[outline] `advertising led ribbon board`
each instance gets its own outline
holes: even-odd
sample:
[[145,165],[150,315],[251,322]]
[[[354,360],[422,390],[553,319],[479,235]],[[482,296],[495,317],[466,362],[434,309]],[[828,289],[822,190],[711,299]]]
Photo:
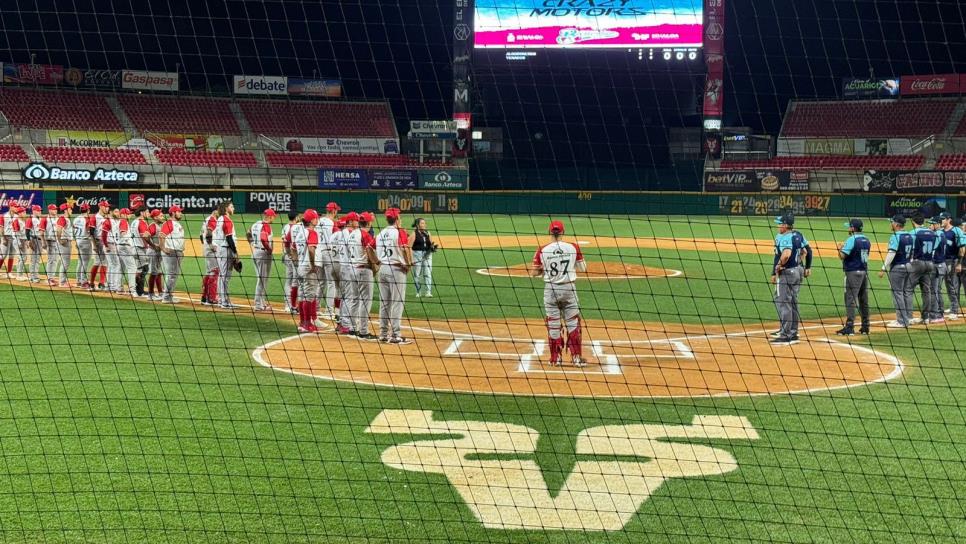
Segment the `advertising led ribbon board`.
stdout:
[[698,47],[702,45],[703,6],[701,1],[691,0],[475,0],[474,47],[481,48],[514,49],[519,48],[627,48]]

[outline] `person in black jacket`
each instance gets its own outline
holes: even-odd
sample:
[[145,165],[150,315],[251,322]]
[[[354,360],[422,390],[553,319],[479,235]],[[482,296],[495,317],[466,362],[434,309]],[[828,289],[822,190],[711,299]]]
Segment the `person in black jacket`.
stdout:
[[[418,218],[413,224],[414,234],[412,243],[413,261],[413,275],[417,298],[423,296],[432,299],[432,266],[433,254],[439,247],[432,241],[430,233],[427,229],[426,219]],[[425,286],[425,294],[421,293]]]

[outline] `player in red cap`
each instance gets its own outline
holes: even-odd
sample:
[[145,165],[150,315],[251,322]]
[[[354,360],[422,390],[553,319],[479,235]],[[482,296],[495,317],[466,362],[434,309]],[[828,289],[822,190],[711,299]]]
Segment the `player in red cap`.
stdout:
[[16,222],[16,201],[12,199],[6,203],[0,203],[0,205],[7,205],[8,209],[0,218],[0,273],[2,273],[2,277],[9,277],[12,270],[13,264],[14,245]]
[[299,332],[308,333],[318,332],[318,327],[313,323],[317,318],[319,295],[320,264],[316,257],[318,252],[319,236],[315,229],[319,220],[319,214],[313,209],[309,209],[304,212],[301,225],[293,226],[292,235],[293,259],[296,263],[297,275],[299,282],[298,292],[299,298],[298,305],[299,323],[298,328]]
[[343,217],[345,228],[341,230],[334,244],[337,261],[334,265],[339,267],[338,275],[339,281],[339,297],[341,301],[336,330],[337,334],[356,336],[357,332],[354,326],[353,319],[355,308],[355,279],[354,266],[352,260],[352,243],[357,234],[359,215],[355,212],[350,212]]
[[240,265],[236,243],[236,233],[232,217],[234,213],[234,204],[228,200],[219,204],[219,214],[213,234],[213,242],[217,249],[217,257],[219,274],[217,284],[218,304],[223,309],[234,309],[238,307],[231,303],[229,292],[230,279],[235,266]]
[[24,216],[25,209],[18,204],[15,206],[11,206],[12,215],[12,224],[13,230],[9,253],[7,273],[10,273],[11,267],[15,266],[15,279],[19,281],[25,281],[27,278],[25,274],[25,268],[26,222]]
[[164,303],[173,304],[179,302],[174,297],[174,291],[178,278],[180,277],[186,242],[185,230],[182,224],[183,211],[180,206],[174,205],[169,208],[169,218],[160,228],[160,250],[162,257],[165,280],[164,291],[162,299]]
[[150,220],[149,211],[147,207],[139,203],[137,207],[133,210],[137,217],[131,222],[129,232],[131,238],[134,251],[135,266],[136,268],[134,289],[136,296],[145,296],[144,285],[149,265],[149,257],[148,253],[150,236],[148,230]]
[[95,221],[93,217],[90,213],[90,205],[85,202],[79,206],[80,214],[73,220],[74,236],[75,243],[77,247],[78,259],[78,264],[75,275],[78,287],[85,289],[91,289],[91,284],[88,278],[88,267],[93,256],[93,242],[95,226]]
[[58,277],[56,283],[50,282],[53,285],[58,285],[62,287],[70,287],[68,278],[72,257],[72,243],[75,233],[72,225],[72,221],[71,217],[73,209],[71,205],[64,203],[59,208],[63,215],[56,218],[55,227],[55,241],[58,260],[52,274],[49,270],[48,273],[48,278],[52,278],[54,274]]
[[285,276],[284,280],[283,291],[285,302],[285,311],[291,314],[297,313],[297,279],[296,264],[292,257],[292,239],[291,232],[294,227],[301,223],[300,213],[293,211],[288,214],[289,222],[283,226],[282,233],[283,251],[282,261],[285,269]]
[[272,266],[274,245],[273,238],[272,223],[278,215],[273,208],[265,210],[260,220],[255,222],[247,233],[247,239],[252,249],[253,264],[256,275],[256,283],[253,310],[258,311],[272,311],[268,300],[267,291],[267,285],[270,275]]
[[146,239],[147,245],[148,283],[146,296],[149,300],[156,301],[162,300],[162,275],[163,271],[162,266],[161,239],[160,241],[161,227],[165,220],[163,212],[158,209],[152,209],[149,214],[151,221],[147,227],[148,236]]
[[576,272],[586,272],[586,263],[578,246],[562,240],[565,229],[562,221],[552,221],[548,230],[552,238],[551,242],[538,249],[533,258],[532,276],[542,276],[545,283],[544,298],[544,306],[549,336],[550,359],[551,365],[558,366],[562,365],[562,354],[564,346],[561,330],[561,316],[567,331],[567,348],[571,354],[573,365],[577,367],[586,366],[582,356],[580,315],[579,302],[575,286]]
[[206,218],[202,224],[200,231],[200,240],[202,245],[206,268],[202,283],[202,288],[201,305],[213,305],[217,304],[217,288],[219,273],[217,250],[213,242],[213,234],[217,224],[220,207],[216,207],[214,211]]
[[93,286],[97,281],[97,290],[102,291],[107,290],[107,275],[108,269],[107,246],[107,240],[111,230],[110,211],[110,204],[105,200],[101,200],[98,205],[98,210],[94,217],[95,225],[95,236],[93,237],[94,259],[94,264],[91,269],[89,283]]
[[133,242],[130,233],[130,220],[133,216],[128,208],[119,209],[115,208],[112,212],[111,225],[111,233],[109,237],[109,261],[108,286],[111,291],[117,293],[122,292],[124,280],[127,279],[128,289],[132,296],[136,296],[135,288],[136,282],[136,262],[134,256]]
[[43,209],[40,205],[32,205],[30,211],[30,215],[26,218],[25,225],[25,233],[26,239],[25,244],[26,254],[29,258],[29,280],[32,284],[40,282],[39,273],[39,269],[43,254],[43,231],[42,227],[43,217],[42,215]]
[[407,233],[399,225],[401,211],[397,208],[388,208],[385,213],[388,226],[381,231],[376,238],[376,254],[380,262],[378,277],[380,297],[380,341],[396,344],[408,344],[412,342],[401,335],[401,326],[406,290],[407,274],[412,265],[412,254],[409,246]]
[[374,272],[377,268],[378,262],[375,252],[375,241],[369,232],[369,227],[374,220],[373,214],[366,212],[358,215],[358,220],[352,227],[351,231],[345,237],[350,268],[348,272],[352,275],[348,283],[346,299],[350,307],[349,313],[350,319],[349,327],[354,335],[361,340],[368,341],[375,341],[377,337],[369,332],[369,324],[372,301]]
[[56,282],[55,275],[59,262],[60,255],[56,240],[56,225],[58,217],[58,207],[54,204],[47,205],[47,215],[42,218],[40,224],[42,249],[47,254],[46,269],[48,285],[55,285]]
[[[335,257],[335,251],[331,242],[333,234],[337,231],[336,225],[338,213],[343,209],[335,202],[329,202],[326,206],[326,215],[321,217],[316,228],[320,238],[319,252],[320,256],[319,260],[322,264],[321,287],[323,291],[319,298],[325,300],[325,313],[327,317],[333,320],[337,319],[337,312],[341,307],[338,279],[341,271],[340,266]],[[335,305],[338,299],[340,306]]]
[[348,305],[344,297],[351,277],[343,277],[343,264],[347,264],[346,243],[345,238],[349,231],[347,219],[348,215],[336,220],[334,230],[329,240],[332,258],[331,264],[328,268],[328,273],[334,283],[334,295],[332,311],[330,316],[333,320],[337,334],[348,334],[352,331],[348,326]]

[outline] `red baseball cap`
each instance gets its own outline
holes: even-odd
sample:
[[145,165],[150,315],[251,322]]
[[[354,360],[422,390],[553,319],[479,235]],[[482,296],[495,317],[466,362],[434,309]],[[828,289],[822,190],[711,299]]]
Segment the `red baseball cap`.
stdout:
[[359,221],[360,217],[359,216],[356,212],[352,211],[345,215],[344,219],[347,223],[353,221]]
[[360,214],[360,220],[367,223],[372,223],[375,221],[375,217],[373,213],[369,212],[364,212]]
[[303,214],[303,221],[310,222],[319,218],[319,215],[317,211],[313,209],[307,209]]
[[128,208],[122,208],[119,213],[122,215],[131,215],[131,210]]
[[66,203],[59,205],[59,210],[61,211],[65,211],[69,209],[73,209],[71,208],[74,207]]
[[178,212],[182,212],[183,210],[180,206],[174,205],[169,208],[169,213],[172,214]]
[[110,208],[110,206],[111,206],[109,202],[105,200],[103,200],[99,202],[98,206],[101,207],[105,207]]
[[54,210],[55,212],[58,208],[58,206],[54,204],[51,204],[47,206],[48,211],[49,210]]
[[335,226],[340,229],[344,228],[346,225],[346,223],[344,219],[340,219],[335,222]]
[[401,212],[399,208],[392,207],[387,209],[386,208],[385,215],[388,218],[399,218]]
[[162,213],[160,209],[154,209],[150,211],[150,217],[155,218],[153,217],[158,217],[162,215]]
[[269,208],[265,210],[263,214],[268,217],[276,217],[277,215],[276,211],[271,208]]
[[564,234],[565,230],[563,222],[559,221],[551,221],[549,228],[549,234]]
[[79,207],[81,211],[88,211],[90,210],[90,206],[87,202],[83,203]]
[[32,205],[31,208],[32,211],[38,212],[42,211],[42,207],[38,205]]
[[326,206],[326,210],[329,211],[337,211],[335,212],[341,211],[342,208],[336,203],[334,202],[329,202]]

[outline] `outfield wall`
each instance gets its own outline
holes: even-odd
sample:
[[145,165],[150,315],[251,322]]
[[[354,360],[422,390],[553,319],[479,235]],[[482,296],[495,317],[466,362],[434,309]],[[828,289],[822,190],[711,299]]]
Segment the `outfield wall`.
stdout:
[[106,198],[113,204],[127,206],[131,195],[143,195],[151,207],[166,209],[173,204],[181,205],[190,213],[200,213],[209,210],[223,200],[232,199],[238,213],[257,213],[269,207],[281,212],[310,208],[323,209],[328,201],[337,201],[344,209],[381,211],[392,205],[412,214],[447,213],[501,214],[642,215],[724,215],[769,216],[791,209],[796,215],[884,217],[900,211],[909,211],[925,207],[937,213],[942,209],[954,210],[960,215],[966,213],[966,194],[945,196],[902,194],[778,194],[756,193],[732,194],[613,192],[441,192],[425,191],[393,192],[312,191],[308,192],[273,191],[178,190],[114,191],[66,189],[56,191],[0,190],[8,201],[10,197],[34,204],[95,201]]

